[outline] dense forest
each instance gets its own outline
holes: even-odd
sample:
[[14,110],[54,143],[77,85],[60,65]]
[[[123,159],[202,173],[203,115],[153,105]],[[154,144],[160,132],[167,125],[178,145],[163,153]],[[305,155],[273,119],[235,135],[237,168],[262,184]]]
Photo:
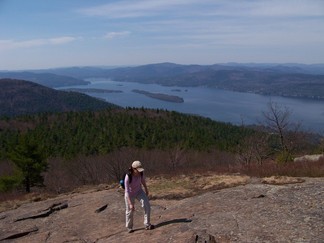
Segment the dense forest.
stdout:
[[99,112],[72,112],[52,114],[44,114],[0,121],[0,144],[1,154],[4,155],[16,143],[19,135],[23,134],[32,138],[42,144],[46,152],[50,156],[55,156],[72,157],[81,154],[86,155],[103,154],[108,153],[123,147],[133,147],[149,149],[157,148],[162,149],[167,149],[176,146],[180,146],[187,149],[202,150],[207,150],[211,148],[217,148],[221,150],[233,150],[238,144],[247,134],[251,134],[252,130],[223,123],[212,121],[211,119],[160,110],[135,109],[130,108],[126,110],[110,109]]
[[293,163],[285,163],[278,167],[277,163],[270,162],[271,168],[266,161],[291,161],[290,152],[313,151],[319,148],[319,143],[311,143],[303,138],[302,143],[296,143],[298,137],[291,137],[289,141],[294,143],[294,149],[280,150],[280,140],[276,135],[244,127],[214,121],[210,119],[157,109],[132,108],[122,109],[111,108],[101,111],[91,111],[55,113],[45,113],[4,119],[0,120],[0,192],[25,187],[26,192],[30,192],[35,186],[45,185],[48,190],[59,193],[84,185],[118,181],[133,159],[142,159],[150,175],[182,173],[194,171],[219,171],[230,173],[241,171],[245,173],[252,173],[253,168],[257,168],[255,175],[284,174],[318,176],[324,173],[322,164],[299,163],[297,169]]
[[291,163],[292,153],[307,151],[322,151],[318,142],[310,143],[305,137],[293,136],[285,133],[285,146],[281,146],[281,140],[277,135],[248,128],[214,121],[210,119],[157,109],[153,110],[134,108],[120,109],[110,108],[102,111],[93,111],[54,113],[48,113],[10,118],[0,120],[0,192],[12,191],[16,188],[30,192],[33,188],[45,185],[47,190],[57,193],[73,190],[74,188],[89,184],[116,183],[134,159],[142,160],[148,170],[148,175],[153,175],[195,172],[214,171],[225,173],[240,172],[260,176],[279,174],[285,175],[320,176],[324,173],[322,162],[310,163]]
[[[228,151],[234,151],[236,146],[241,142],[244,137],[254,132],[252,130],[223,123],[215,122],[209,119],[196,116],[190,116],[174,112],[159,110],[135,109],[133,108],[123,109],[109,108],[101,111],[93,111],[54,113],[48,113],[10,118],[0,120],[0,191],[7,191],[24,185],[26,192],[30,192],[33,186],[42,186],[44,181],[43,172],[47,171],[46,178],[51,181],[45,183],[51,191],[60,184],[59,188],[71,188],[89,183],[91,184],[119,178],[126,168],[124,164],[139,156],[130,151],[136,150],[146,154],[153,153],[156,161],[162,160],[159,167],[161,172],[169,168],[168,164],[172,164],[173,171],[181,156],[177,154],[186,151],[209,151],[213,150]],[[58,182],[56,174],[63,174]],[[171,153],[175,153],[175,158],[170,160]],[[117,152],[118,158],[111,159]],[[158,156],[157,153],[163,153],[163,156]],[[127,154],[133,154],[127,159]],[[204,163],[197,162],[202,167]],[[46,161],[51,161],[48,166]],[[104,161],[101,156],[105,157]]]

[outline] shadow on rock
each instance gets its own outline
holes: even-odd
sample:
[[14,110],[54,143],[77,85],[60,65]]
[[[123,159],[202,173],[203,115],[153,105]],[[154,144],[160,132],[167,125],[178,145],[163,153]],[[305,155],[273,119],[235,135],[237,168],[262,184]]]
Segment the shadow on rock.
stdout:
[[171,224],[178,223],[189,223],[193,221],[190,219],[185,218],[181,218],[179,219],[175,219],[162,222],[155,225],[155,229],[156,228],[164,226]]

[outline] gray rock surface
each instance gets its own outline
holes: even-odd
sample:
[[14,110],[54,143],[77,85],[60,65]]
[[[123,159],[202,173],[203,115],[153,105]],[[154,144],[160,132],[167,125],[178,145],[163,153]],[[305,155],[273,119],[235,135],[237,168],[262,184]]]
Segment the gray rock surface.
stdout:
[[135,233],[128,233],[124,226],[124,205],[123,192],[119,189],[95,190],[61,196],[43,201],[24,204],[18,208],[0,213],[0,242],[92,242],[104,243],[110,242],[223,242],[324,242],[324,178],[305,178],[305,182],[301,183],[284,185],[271,185],[255,182],[240,186],[219,190],[210,191],[200,195],[180,200],[151,200],[152,212],[152,223],[156,224],[156,229],[148,231],[143,228],[143,212],[138,203],[136,203],[135,224]]

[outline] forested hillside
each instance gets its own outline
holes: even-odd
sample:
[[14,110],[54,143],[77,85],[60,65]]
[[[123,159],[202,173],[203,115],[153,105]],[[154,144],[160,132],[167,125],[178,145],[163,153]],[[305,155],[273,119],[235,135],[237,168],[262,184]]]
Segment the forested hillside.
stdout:
[[[90,111],[47,113],[10,118],[0,119],[0,192],[8,192],[25,188],[26,193],[33,191],[35,187],[45,185],[48,191],[59,193],[72,190],[80,186],[110,182],[117,182],[134,159],[144,160],[150,175],[163,173],[172,174],[194,171],[215,171],[228,173],[240,171],[260,175],[268,175],[274,173],[285,175],[317,176],[323,174],[322,164],[306,164],[300,163],[296,168],[294,163],[290,163],[297,148],[299,153],[306,149],[315,149],[319,144],[309,144],[306,139],[297,141],[296,136],[289,138],[289,133],[284,135],[289,143],[289,148],[281,145],[278,135],[253,130],[246,127],[217,122],[210,119],[157,109],[153,110],[141,108],[113,109],[109,108],[101,111]],[[278,166],[277,162],[270,161],[277,161],[287,166]]]
[[167,149],[176,146],[189,149],[204,150],[213,147],[223,150],[232,150],[246,134],[252,131],[247,129],[223,123],[213,121],[209,119],[196,116],[191,116],[167,111],[129,108],[125,110],[116,106],[82,94],[71,92],[57,91],[28,81],[5,79],[1,79],[0,84],[2,88],[0,92],[1,116],[6,117],[14,117],[0,120],[0,147],[3,155],[18,143],[19,138],[22,134],[42,145],[49,156],[57,156],[72,157],[80,154],[87,155],[108,153],[123,147],[134,147],[148,149],[156,148]]
[[13,116],[29,114],[34,114],[44,112],[58,112],[71,111],[96,110],[117,107],[117,106],[95,98],[91,97],[87,95],[74,92],[59,91],[39,85],[35,83],[27,81],[10,79],[0,79],[0,87],[1,85],[0,94],[0,116]]
[[20,134],[24,134],[44,147],[44,151],[50,156],[54,156],[73,157],[77,155],[86,155],[105,154],[124,147],[128,147],[148,149],[158,148],[159,149],[169,149],[178,146],[182,148],[198,150],[207,150],[211,148],[215,148],[228,151],[233,150],[236,145],[248,134],[253,130],[213,121],[209,119],[195,116],[190,116],[173,112],[158,110],[134,109],[128,109],[126,110],[109,110],[98,112],[72,112],[48,115],[46,114],[41,115],[24,117],[0,121],[0,140],[1,154],[3,155],[18,142],[18,138]]

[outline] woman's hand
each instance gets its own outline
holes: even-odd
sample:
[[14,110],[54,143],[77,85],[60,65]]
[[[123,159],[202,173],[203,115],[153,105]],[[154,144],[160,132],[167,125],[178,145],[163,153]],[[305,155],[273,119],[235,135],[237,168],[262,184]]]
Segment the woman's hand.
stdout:
[[149,196],[149,192],[146,184],[145,182],[145,180],[143,184],[146,195]]
[[131,203],[129,207],[131,211],[135,211],[135,206],[132,204]]

